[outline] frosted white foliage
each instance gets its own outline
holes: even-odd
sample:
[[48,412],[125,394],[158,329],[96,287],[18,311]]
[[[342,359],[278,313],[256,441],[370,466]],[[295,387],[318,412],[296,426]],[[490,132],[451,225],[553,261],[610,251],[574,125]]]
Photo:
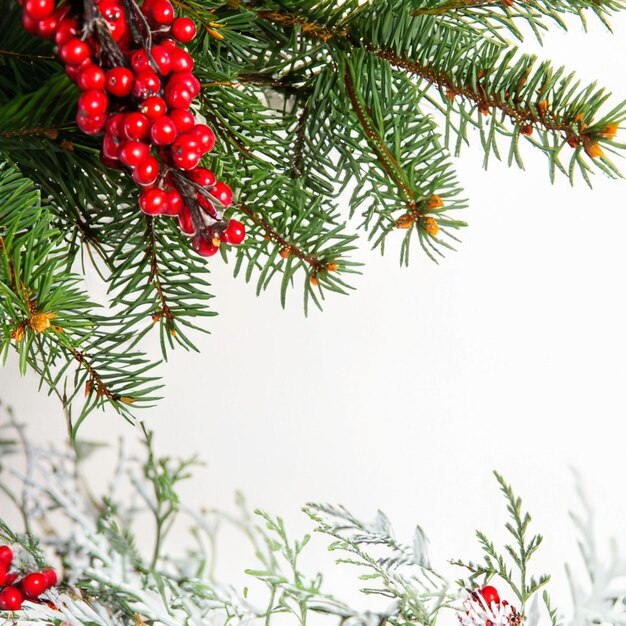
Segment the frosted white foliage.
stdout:
[[[105,494],[92,494],[82,475],[82,459],[98,447],[81,444],[76,449],[40,447],[32,443],[23,427],[0,405],[0,511],[10,504],[21,512],[25,527],[17,531],[0,520],[0,543],[10,543],[15,553],[14,569],[22,573],[49,566],[48,558],[61,559],[61,584],[42,595],[43,602],[24,602],[22,610],[11,614],[0,612],[0,625],[109,626],[267,626],[273,623],[308,626],[312,614],[337,626],[431,626],[457,623],[461,626],[558,626],[561,619],[544,590],[549,576],[534,577],[528,569],[528,560],[541,543],[541,536],[527,534],[530,518],[509,486],[497,475],[511,519],[507,527],[515,542],[500,550],[481,533],[476,534],[485,557],[483,562],[452,561],[463,569],[467,579],[452,582],[431,563],[426,534],[419,525],[408,543],[397,539],[389,519],[380,511],[372,522],[363,522],[341,506],[310,504],[304,510],[316,523],[316,530],[333,540],[329,547],[338,557],[337,562],[357,569],[364,594],[383,597],[385,610],[357,610],[324,590],[321,573],[310,575],[301,570],[299,559],[311,538],[291,539],[281,519],[260,511],[250,514],[240,498],[235,514],[191,509],[178,500],[177,488],[195,462],[156,457],[149,432],[144,458],[129,456],[122,446],[109,488]],[[580,549],[587,569],[587,581],[570,577],[576,607],[570,626],[626,626],[626,564],[614,549],[608,561],[598,558],[591,512],[585,500],[585,516],[573,518],[581,533]],[[218,526],[234,527],[249,544],[256,561],[248,572],[250,584],[243,590],[219,578],[214,562]],[[182,517],[191,527],[187,552],[171,555],[165,539],[175,519]],[[147,519],[155,531],[154,548],[145,553],[136,546],[134,532],[137,518]],[[487,604],[475,590],[488,581],[509,593],[513,604]]]
[[487,625],[496,626],[518,626],[520,619],[519,614],[511,604],[505,601],[499,603],[495,602],[487,603],[481,594],[471,594],[464,603],[463,609],[459,611],[458,616],[459,622],[461,626],[483,626]]

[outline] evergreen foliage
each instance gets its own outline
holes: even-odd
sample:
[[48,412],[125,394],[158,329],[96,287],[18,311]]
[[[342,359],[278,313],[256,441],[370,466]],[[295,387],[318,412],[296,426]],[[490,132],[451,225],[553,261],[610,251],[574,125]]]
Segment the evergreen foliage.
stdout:
[[[259,510],[251,514],[240,496],[236,513],[190,508],[178,496],[179,483],[186,478],[197,459],[179,460],[156,455],[151,435],[146,434],[147,452],[140,458],[121,449],[113,478],[104,495],[95,494],[84,475],[83,462],[97,447],[81,444],[72,449],[38,447],[29,437],[24,426],[0,409],[0,455],[9,462],[0,467],[0,490],[15,504],[26,524],[20,532],[0,519],[0,544],[20,545],[24,552],[19,568],[46,567],[45,558],[56,552],[63,560],[63,584],[45,595],[52,605],[25,604],[16,624],[50,623],[62,619],[73,625],[119,626],[130,623],[159,623],[173,625],[272,623],[283,615],[304,626],[315,616],[366,626],[377,624],[434,626],[465,610],[464,603],[483,581],[474,581],[468,586],[451,582],[431,565],[425,532],[418,526],[409,545],[396,538],[389,519],[380,511],[372,523],[363,522],[343,507],[312,503],[304,509],[322,536],[332,541],[329,548],[339,556],[337,563],[356,568],[366,596],[382,596],[388,608],[363,611],[327,592],[322,573],[309,574],[301,564],[303,552],[316,549],[310,535],[293,540],[281,518]],[[242,551],[246,545],[257,564],[246,571],[249,582],[241,589],[223,578],[219,561],[220,532],[225,527],[240,532]],[[192,526],[186,552],[178,554],[167,548],[166,533],[179,518]],[[526,558],[514,545],[510,553],[520,560]],[[509,508],[512,525],[518,525],[517,514]]]
[[[614,138],[626,114],[625,103],[609,103],[609,93],[592,85],[581,85],[573,74],[518,49],[529,29],[541,40],[551,26],[564,27],[571,16],[593,15],[608,25],[610,17],[626,5],[620,0],[564,0],[527,2],[504,0],[175,0],[176,9],[203,26],[191,47],[202,88],[197,112],[218,134],[218,148],[205,163],[237,191],[233,214],[246,223],[249,235],[242,247],[221,252],[233,269],[260,292],[278,282],[283,306],[293,285],[303,285],[304,307],[320,306],[330,292],[347,293],[360,264],[354,255],[360,235],[380,249],[399,248],[402,263],[408,263],[414,247],[435,261],[458,242],[457,231],[465,225],[458,213],[467,206],[451,160],[474,136],[481,145],[485,166],[492,157],[523,167],[523,146],[546,155],[551,176],[581,177],[588,182],[595,169],[615,178],[619,174],[609,157],[623,148]],[[53,46],[27,34],[20,26],[20,8],[14,0],[2,0],[0,63],[0,234],[2,246],[0,319],[3,357],[16,348],[22,368],[30,364],[67,407],[72,433],[92,408],[109,404],[128,417],[130,409],[154,401],[153,362],[140,353],[140,340],[157,325],[164,359],[175,344],[194,350],[194,330],[208,331],[212,295],[207,262],[195,254],[172,220],[148,217],[137,211],[135,185],[123,174],[104,168],[99,160],[99,140],[80,134],[74,122],[77,92],[55,59]],[[108,286],[108,300],[99,307],[85,295],[79,280],[85,264],[96,268]],[[72,417],[70,401],[85,392],[86,399]]]

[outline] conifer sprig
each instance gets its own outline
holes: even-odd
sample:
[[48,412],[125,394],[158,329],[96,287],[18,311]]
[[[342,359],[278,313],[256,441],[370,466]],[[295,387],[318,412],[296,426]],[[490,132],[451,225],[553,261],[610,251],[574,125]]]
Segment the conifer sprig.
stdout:
[[[523,53],[522,23],[531,24],[537,36],[546,36],[550,23],[565,27],[567,17],[594,14],[604,21],[626,6],[622,1],[562,0],[527,3],[459,0],[175,0],[176,9],[202,26],[190,48],[202,89],[196,114],[215,130],[221,149],[204,162],[237,191],[229,213],[244,222],[250,236],[237,250],[222,250],[223,259],[232,263],[234,274],[254,283],[258,294],[276,284],[283,307],[293,286],[300,288],[306,306],[321,306],[328,293],[348,293],[361,264],[355,254],[361,238],[383,251],[400,248],[400,261],[406,265],[417,247],[435,261],[458,243],[458,231],[466,225],[458,213],[467,206],[450,157],[471,142],[481,144],[485,166],[492,156],[522,167],[526,148],[547,155],[550,178],[562,173],[573,182],[580,174],[588,183],[594,169],[613,177],[620,175],[609,157],[623,149],[615,135],[626,117],[626,105],[611,102],[606,90],[580,84],[573,74]],[[136,208],[136,191],[127,176],[100,165],[98,140],[79,133],[74,121],[77,92],[54,59],[53,47],[21,30],[19,4],[10,1],[3,18],[0,52],[0,162],[16,169],[39,189],[51,222],[62,238],[66,269],[87,258],[109,287],[106,320],[98,324],[95,357],[112,366],[122,335],[126,346],[135,349],[150,330],[157,327],[164,357],[174,345],[195,349],[194,331],[208,331],[212,294],[207,263],[191,251],[188,241],[170,221],[145,217]],[[99,314],[89,303],[80,315],[93,321]],[[41,370],[63,398],[62,380],[49,375]],[[144,363],[138,352],[133,366],[141,379]],[[520,47],[507,41],[512,33]]]

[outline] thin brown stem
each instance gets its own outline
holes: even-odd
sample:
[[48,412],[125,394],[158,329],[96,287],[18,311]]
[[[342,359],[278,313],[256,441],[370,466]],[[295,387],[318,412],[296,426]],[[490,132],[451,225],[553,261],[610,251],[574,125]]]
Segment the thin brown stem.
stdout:
[[265,231],[265,236],[279,245],[281,249],[288,250],[290,254],[299,258],[312,267],[314,273],[327,269],[327,264],[315,256],[308,254],[290,242],[271,226],[267,220],[245,204],[239,204],[235,207],[247,216]]
[[5,55],[20,58],[32,60],[55,60],[55,57],[51,55],[41,55],[8,50],[0,49],[0,55]]

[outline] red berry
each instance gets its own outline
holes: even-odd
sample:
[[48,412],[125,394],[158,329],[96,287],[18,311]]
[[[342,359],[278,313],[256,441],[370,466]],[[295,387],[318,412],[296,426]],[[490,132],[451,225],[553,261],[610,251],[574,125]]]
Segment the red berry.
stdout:
[[64,18],[59,23],[54,39],[57,46],[61,46],[77,34],[77,25],[76,20],[69,18]]
[[187,17],[181,17],[174,20],[171,27],[172,34],[180,43],[189,43],[195,36],[197,31],[196,26],[193,20]]
[[186,140],[187,136],[181,136],[172,144],[171,153],[172,159],[178,168],[185,170],[191,170],[197,166],[201,157],[201,153],[199,149]]
[[41,573],[31,573],[26,575],[21,582],[21,589],[26,596],[30,598],[36,598],[44,592],[48,586],[46,577]]
[[119,159],[126,165],[131,168],[134,168],[142,162],[149,156],[150,150],[147,144],[136,141],[128,141],[122,145],[119,151]]
[[13,553],[11,549],[8,545],[0,545],[0,564],[10,565],[13,559]]
[[88,115],[94,117],[106,113],[108,106],[108,99],[106,92],[98,90],[90,90],[82,93],[78,100],[78,109]]
[[143,161],[137,165],[133,171],[132,177],[135,183],[141,186],[149,186],[154,184],[158,177],[160,169],[159,161],[153,156],[150,155]]
[[107,71],[106,76],[106,88],[108,92],[114,96],[122,98],[126,97],[131,94],[134,80],[134,74],[130,69],[123,67],[116,67]]
[[143,100],[151,96],[158,94],[161,88],[161,82],[157,73],[151,69],[145,69],[138,72],[135,77],[135,81],[132,90],[132,94],[137,98]]
[[500,602],[500,598],[498,592],[495,587],[491,586],[483,586],[479,591],[480,594],[486,602],[489,607],[493,601],[498,605]]
[[177,129],[180,134],[189,132],[194,126],[195,122],[193,114],[189,111],[185,109],[173,109],[169,114]]
[[205,168],[198,167],[189,173],[190,179],[203,187],[207,187],[210,188],[214,186],[216,182],[216,178],[215,174],[211,171]]
[[145,70],[152,70],[154,69],[150,63],[147,52],[144,48],[142,48],[132,53],[130,61],[132,67],[135,72],[139,72]]
[[109,159],[119,159],[119,151],[121,146],[124,141],[117,136],[114,136],[107,132],[103,139],[102,148],[102,152],[105,157]]
[[203,124],[196,124],[192,130],[192,134],[198,139],[204,153],[210,152],[215,144],[215,136],[213,132],[207,125]]
[[143,140],[148,138],[150,134],[151,121],[145,114],[138,112],[131,112],[126,115],[123,124],[123,132],[126,137],[131,140]]
[[177,130],[172,120],[167,116],[162,116],[155,120],[151,128],[151,138],[154,143],[160,145],[167,145],[173,143],[178,135]]
[[167,205],[167,194],[164,190],[157,188],[150,188],[152,189],[143,190],[139,197],[139,205],[141,210],[148,215],[159,215],[165,212]]
[[171,62],[170,49],[162,45],[156,45],[152,47],[152,57],[158,68],[161,74],[165,76],[171,71]]
[[144,100],[140,107],[142,113],[152,120],[156,120],[166,114],[167,110],[167,106],[164,100],[157,96],[150,96]]
[[191,92],[194,97],[199,94],[201,88],[201,84],[197,78],[189,71],[188,72],[174,73],[169,80],[168,85],[179,87],[185,87]]
[[0,563],[0,587],[2,587],[6,585],[6,581],[8,573],[8,569],[9,565],[4,563]]
[[47,588],[53,587],[57,584],[58,580],[58,576],[55,570],[50,568],[51,569],[44,570],[42,573],[46,579],[46,584]]
[[213,256],[218,252],[219,248],[210,240],[205,239],[204,237],[199,236],[192,239],[192,245],[195,251],[202,256],[207,257]]
[[211,191],[211,193],[224,207],[228,207],[232,202],[232,189],[225,183],[219,180]]
[[126,115],[122,113],[117,113],[108,117],[106,128],[106,132],[112,136],[116,137],[120,137],[124,136],[124,126]]
[[186,205],[182,210],[178,217],[179,225],[182,232],[187,235],[191,236],[195,235],[196,231],[191,214],[191,213]]
[[55,9],[55,0],[27,0],[24,4],[24,12],[27,14],[33,19],[38,21],[51,15]]
[[84,91],[91,90],[104,90],[106,81],[104,71],[98,66],[94,64],[89,64],[82,69],[79,74],[77,80],[78,88]]
[[154,0],[150,3],[149,12],[149,16],[154,23],[161,25],[170,25],[174,20],[175,15],[173,6],[169,0]]
[[75,37],[72,37],[62,44],[59,50],[59,56],[64,63],[74,65],[81,63],[91,57],[91,48],[87,43]]
[[128,30],[128,26],[123,6],[116,0],[101,0],[98,4],[98,8],[105,19],[112,37],[118,43],[126,34]]
[[52,41],[55,37],[58,27],[60,19],[55,12],[51,15],[38,21],[37,24],[37,30],[36,34],[40,37],[44,39]]
[[192,56],[187,52],[177,47],[172,47],[170,50],[171,66],[171,70],[176,73],[189,72],[194,68],[194,62]]
[[203,193],[198,192],[196,196],[199,206],[207,213],[213,217],[217,217],[217,212],[214,205],[212,203]]
[[176,83],[168,84],[165,89],[165,100],[169,108],[176,109],[188,109],[194,97],[192,92],[186,85],[177,85]]
[[180,193],[177,190],[173,189],[167,192],[167,206],[166,215],[175,216],[179,215],[185,207],[184,201]]
[[20,590],[13,586],[6,586],[0,593],[0,609],[11,611],[20,610],[22,606],[23,596]]
[[79,109],[76,118],[77,125],[84,134],[94,135],[100,133],[106,124],[107,116],[103,114],[92,116]]
[[222,238],[224,241],[233,245],[238,245],[242,243],[245,238],[246,231],[244,224],[235,219],[231,219],[228,224],[227,228],[222,232]]
[[24,29],[29,33],[35,35],[38,33],[38,29],[39,23],[36,19],[32,18],[28,13],[24,12],[21,18],[21,22]]
[[87,67],[93,64],[93,63],[90,57],[84,59],[81,63],[72,65],[68,64],[65,68],[66,73],[72,81],[76,82],[81,71]]

